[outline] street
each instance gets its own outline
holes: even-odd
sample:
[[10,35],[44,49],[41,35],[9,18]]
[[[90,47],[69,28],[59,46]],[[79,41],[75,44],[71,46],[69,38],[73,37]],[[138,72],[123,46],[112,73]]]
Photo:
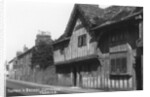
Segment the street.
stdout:
[[15,82],[8,80],[6,82],[6,97],[14,96],[18,96],[33,95],[44,95],[59,94],[66,94],[67,92],[55,90],[54,88],[46,87],[45,88],[38,86],[33,86],[29,85],[16,82]]
[[103,92],[103,90],[95,89],[85,89],[78,87],[67,87],[59,86],[47,85],[39,84],[31,82],[20,81],[16,80],[8,79],[6,81],[6,97],[15,96],[22,96],[37,95],[47,95],[62,94],[80,93],[84,93],[97,92]]

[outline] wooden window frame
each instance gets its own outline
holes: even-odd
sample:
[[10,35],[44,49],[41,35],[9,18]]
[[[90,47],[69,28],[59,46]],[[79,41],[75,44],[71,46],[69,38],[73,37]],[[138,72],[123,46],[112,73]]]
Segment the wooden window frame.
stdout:
[[116,32],[116,33],[109,35],[109,41],[110,45],[116,45],[114,44],[124,43],[127,39],[127,32]]
[[60,50],[60,54],[63,55],[65,51],[64,52],[65,48],[63,46]]
[[[128,67],[129,69],[128,64],[128,60],[129,62],[127,55],[127,53],[125,52],[121,53],[115,53],[110,55],[110,74],[113,75],[125,75],[129,74],[129,72]],[[122,65],[119,65],[120,64]]]
[[85,34],[78,36],[78,47],[86,46],[87,44],[87,35]]

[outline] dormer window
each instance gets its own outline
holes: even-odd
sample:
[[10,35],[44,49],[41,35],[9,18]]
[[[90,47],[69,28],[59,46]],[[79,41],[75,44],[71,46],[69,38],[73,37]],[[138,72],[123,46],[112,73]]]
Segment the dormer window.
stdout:
[[84,34],[78,37],[78,47],[81,47],[86,45],[87,43],[87,39],[85,38],[87,38],[86,34]]

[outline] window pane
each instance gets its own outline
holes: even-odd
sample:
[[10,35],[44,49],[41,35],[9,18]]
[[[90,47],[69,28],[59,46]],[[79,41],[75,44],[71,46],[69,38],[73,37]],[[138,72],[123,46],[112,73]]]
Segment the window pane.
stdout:
[[81,41],[81,46],[85,45],[84,44],[84,36],[82,34]]
[[78,47],[85,46],[86,44],[86,34],[79,36],[78,39]]
[[111,59],[111,73],[115,73],[116,70],[115,59]]
[[119,53],[115,54],[112,54],[111,57],[112,59],[110,61],[110,67],[111,65],[110,70],[111,73],[119,74],[123,73],[121,74],[126,73],[127,73],[127,57],[123,55],[125,54],[121,53],[117,54]]
[[116,72],[119,73],[120,73],[120,58],[117,58],[116,61]]
[[121,71],[122,73],[126,73],[127,71],[127,62],[126,58],[122,58],[122,62]]
[[86,45],[86,35],[83,35],[83,46]]
[[78,47],[82,46],[81,45],[81,36],[79,36],[78,39]]

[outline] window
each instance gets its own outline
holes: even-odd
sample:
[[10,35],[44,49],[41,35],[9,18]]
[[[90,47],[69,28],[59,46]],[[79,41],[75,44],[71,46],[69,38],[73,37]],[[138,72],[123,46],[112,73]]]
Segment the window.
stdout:
[[60,51],[61,54],[64,54],[64,48],[61,48]]
[[60,54],[64,55],[63,54],[65,53],[64,49],[65,51],[65,48],[62,44],[62,47],[60,47]]
[[124,41],[126,40],[126,33],[124,32],[120,33],[118,33],[111,35],[110,36],[110,42],[113,43]]
[[86,39],[86,34],[79,36],[78,39],[78,47],[80,47],[85,46],[87,42]]
[[127,73],[127,57],[120,54],[121,55],[114,54],[112,58],[111,56],[110,63],[110,70],[111,74],[117,74],[118,75]]

